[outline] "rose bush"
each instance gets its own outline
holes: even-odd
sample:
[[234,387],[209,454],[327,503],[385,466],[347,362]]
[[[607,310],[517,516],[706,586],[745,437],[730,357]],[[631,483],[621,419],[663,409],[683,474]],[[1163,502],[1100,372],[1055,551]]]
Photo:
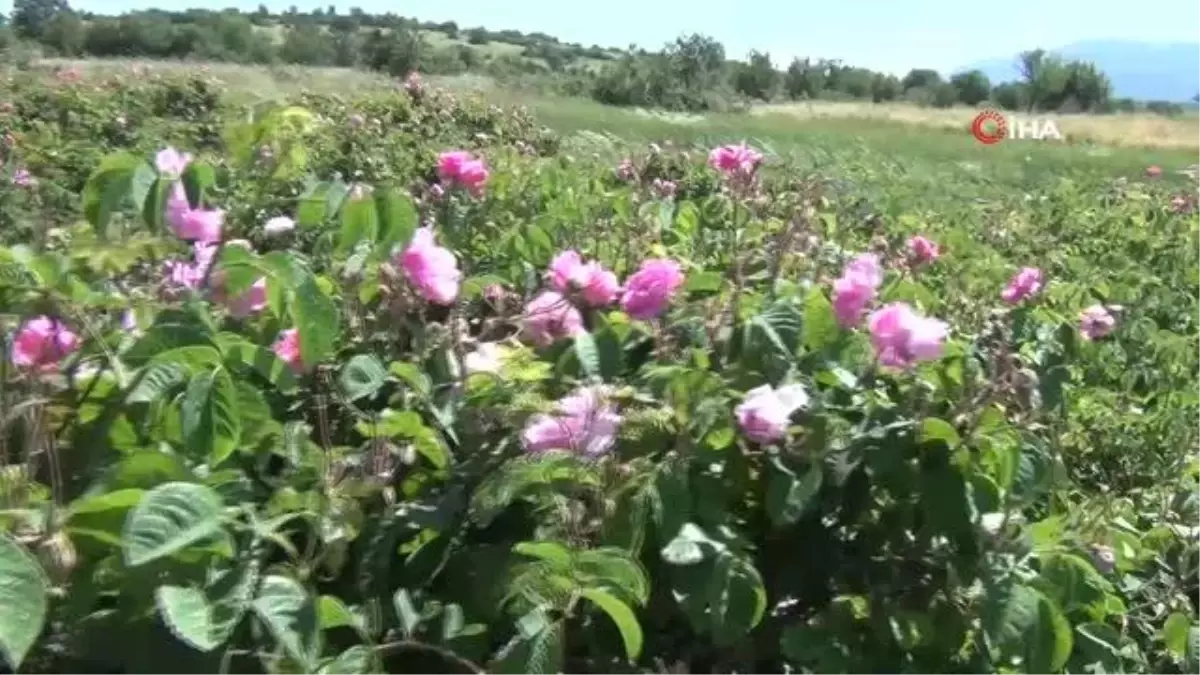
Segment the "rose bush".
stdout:
[[[298,106],[258,110],[248,123],[191,89],[204,105],[174,104],[180,131],[215,124],[205,143],[137,126],[104,153],[76,138],[94,167],[86,176],[26,134],[49,121],[35,104],[177,100],[148,82],[101,93],[33,87],[18,103],[22,158],[46,192],[4,192],[7,246],[0,249],[0,313],[7,338],[2,380],[3,508],[0,512],[0,653],[14,670],[148,672],[872,672],[1194,672],[1200,644],[1197,623],[1197,222],[1148,185],[1158,202],[1114,201],[1096,185],[1055,184],[1021,221],[977,233],[926,215],[860,225],[856,195],[742,143],[688,155],[655,147],[619,165],[557,156],[554,141],[518,114],[461,104],[429,87],[352,103],[304,96]],[[14,227],[46,211],[56,231]],[[50,190],[79,190],[71,203]]]

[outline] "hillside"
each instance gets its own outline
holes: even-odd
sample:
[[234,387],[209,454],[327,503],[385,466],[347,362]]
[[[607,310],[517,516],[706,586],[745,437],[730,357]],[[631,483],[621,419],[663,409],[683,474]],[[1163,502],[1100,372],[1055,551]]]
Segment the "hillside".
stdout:
[[[1161,44],[1115,40],[1079,42],[1049,51],[1065,59],[1092,62],[1112,80],[1115,96],[1144,101],[1160,100],[1181,103],[1190,101],[1200,90],[1200,43],[1183,43]],[[1015,56],[982,61],[965,67],[964,70],[980,69],[995,83],[1014,81],[1019,78]]]

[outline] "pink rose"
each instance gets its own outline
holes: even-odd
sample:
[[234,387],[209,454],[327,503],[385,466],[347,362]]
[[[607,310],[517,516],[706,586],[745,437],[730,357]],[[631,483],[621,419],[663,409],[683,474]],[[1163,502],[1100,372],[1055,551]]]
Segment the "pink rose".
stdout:
[[177,178],[181,176],[192,160],[192,156],[187,153],[181,153],[173,147],[168,146],[157,153],[155,160],[156,167],[159,172],[165,176],[171,178]]
[[1017,304],[1039,292],[1043,284],[1042,272],[1038,268],[1026,267],[1020,270],[1010,281],[1006,288],[1002,291],[1001,296],[1004,301],[1010,304]]
[[790,384],[776,390],[769,385],[760,386],[748,392],[741,403],[735,409],[735,415],[739,428],[751,440],[760,444],[768,444],[783,439],[786,435],[792,413],[808,404],[809,398],[801,384]]
[[253,285],[236,298],[226,304],[231,315],[237,318],[243,318],[261,311],[267,304],[267,279],[263,277],[255,281]]
[[301,373],[307,368],[302,360],[298,332],[295,328],[282,331],[273,345],[271,350],[296,373]]
[[428,227],[422,227],[416,231],[408,247],[399,257],[399,265],[403,270],[408,281],[427,301],[441,305],[451,305],[457,298],[461,276],[456,260],[452,252],[435,244],[433,230]]
[[569,250],[557,255],[551,262],[548,276],[551,286],[561,293],[567,294],[577,291],[588,306],[599,307],[608,305],[615,301],[620,291],[620,286],[614,273],[605,269],[597,262],[584,263],[577,251]]
[[762,160],[761,154],[742,143],[738,145],[727,145],[714,148],[709,154],[709,165],[714,169],[724,174],[728,177],[748,177],[755,172]]
[[523,444],[528,452],[534,453],[552,450],[563,450],[595,458],[607,452],[615,445],[617,433],[622,420],[615,407],[607,399],[609,393],[607,387],[602,386],[582,387],[559,401],[553,414],[540,414],[531,418],[522,435]]
[[1111,333],[1116,326],[1116,318],[1103,305],[1094,305],[1083,310],[1080,317],[1080,332],[1085,339],[1090,341],[1102,338]]
[[879,362],[886,367],[907,368],[921,361],[933,360],[940,357],[948,334],[948,324],[939,320],[923,317],[915,313],[910,306],[901,301],[887,305],[872,313],[868,319],[868,325],[871,340]]
[[547,346],[559,339],[572,337],[584,332],[582,315],[566,297],[554,291],[545,291],[526,304],[524,315],[524,322],[533,342],[540,346]]
[[13,340],[11,360],[14,365],[19,368],[45,372],[57,369],[64,358],[78,349],[81,342],[79,337],[59,321],[45,316],[39,316],[28,320],[19,328]]
[[194,209],[190,207],[183,184],[176,182],[167,200],[166,218],[175,235],[184,240],[202,242],[219,242],[221,237],[224,213],[220,210]]
[[908,241],[908,247],[911,259],[918,264],[927,264],[935,260],[940,256],[940,252],[938,244],[920,235],[912,237]]
[[633,319],[648,320],[661,314],[667,307],[678,288],[684,283],[685,277],[678,262],[667,259],[648,259],[643,262],[639,270],[627,279],[621,302],[622,310]]
[[483,188],[489,177],[489,172],[485,164],[482,160],[474,158],[469,152],[461,150],[443,152],[438,156],[437,169],[440,180],[447,186],[462,186],[475,195],[481,194]]
[[867,253],[857,256],[846,265],[840,278],[833,283],[833,305],[836,317],[840,325],[849,328],[859,325],[867,308],[874,300],[883,278],[883,272],[877,255]]

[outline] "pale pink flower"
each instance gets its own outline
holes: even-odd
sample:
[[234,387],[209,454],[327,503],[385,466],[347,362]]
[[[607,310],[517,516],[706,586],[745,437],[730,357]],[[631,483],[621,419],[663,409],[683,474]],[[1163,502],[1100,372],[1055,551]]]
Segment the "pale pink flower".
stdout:
[[883,279],[883,272],[876,254],[864,253],[854,258],[844,267],[842,276],[833,283],[833,305],[836,317],[840,325],[849,328],[859,325],[867,308],[875,298]]
[[674,181],[666,180],[659,178],[655,178],[651,185],[652,189],[657,196],[663,199],[669,200],[675,198],[677,191],[677,185]]
[[466,373],[498,373],[502,366],[507,351],[494,342],[484,342],[477,345],[476,349],[465,355],[463,363]]
[[294,230],[296,225],[292,218],[285,216],[277,216],[268,220],[263,227],[264,233],[270,236],[278,236]]
[[751,176],[757,169],[763,158],[761,154],[743,143],[738,145],[727,145],[714,148],[709,155],[709,165],[714,169],[729,177],[738,177],[745,178]]
[[540,346],[547,346],[559,339],[573,337],[584,332],[583,319],[579,311],[566,297],[555,291],[544,291],[529,302],[526,306],[523,319],[533,342]]
[[181,153],[173,147],[168,146],[157,153],[155,159],[155,164],[158,171],[166,177],[172,179],[176,179],[180,177],[192,160],[192,156],[188,153]]
[[594,307],[601,307],[613,303],[620,291],[620,285],[614,273],[605,269],[597,262],[584,262],[579,254],[573,250],[568,250],[558,254],[551,262],[548,275],[550,284],[554,289],[564,294],[578,292],[586,305]]
[[503,285],[494,283],[485,287],[483,291],[484,298],[490,302],[495,303],[503,301],[507,295],[507,292]]
[[214,259],[217,249],[217,245],[197,241],[193,246],[193,262],[177,261],[169,261],[164,264],[163,279],[167,292],[172,293],[186,289],[196,290],[200,288]]
[[13,338],[11,359],[15,367],[43,372],[55,370],[60,366],[63,359],[78,349],[81,343],[80,338],[58,320],[43,316],[38,316],[23,323]]
[[635,167],[630,159],[623,159],[615,169],[614,172],[618,179],[625,181],[629,181],[634,179],[636,175]]
[[774,390],[770,385],[764,385],[748,391],[743,400],[734,410],[739,428],[751,440],[760,444],[769,444],[785,438],[792,413],[808,405],[809,397],[801,384],[789,384]]
[[597,457],[607,452],[615,445],[617,433],[622,420],[615,407],[608,399],[611,393],[607,387],[601,385],[578,389],[558,402],[554,413],[536,415],[530,419],[521,436],[526,450],[532,453],[560,450],[581,454],[590,457]]
[[469,152],[461,150],[442,152],[438,157],[437,169],[440,180],[449,188],[456,185],[464,187],[473,194],[479,195],[489,176],[488,170],[482,160],[474,158]]
[[36,186],[38,181],[26,168],[19,168],[14,171],[11,180],[12,184],[18,187],[24,188],[28,188]]
[[281,332],[272,347],[272,351],[296,373],[301,373],[307,368],[302,360],[298,330],[293,328]]
[[917,264],[927,264],[937,259],[940,255],[940,250],[937,243],[923,236],[918,235],[913,237],[908,240],[908,247],[911,260]]
[[941,356],[948,333],[948,324],[939,320],[920,316],[906,303],[896,301],[873,312],[868,319],[868,327],[872,344],[881,365],[905,369],[922,361],[935,360]]
[[1010,304],[1016,304],[1038,293],[1043,285],[1043,276],[1040,269],[1031,267],[1025,267],[1012,277],[1006,288],[1002,291],[1001,296],[1004,301]]
[[411,94],[416,94],[420,92],[422,88],[422,79],[420,75],[417,71],[410,71],[404,81],[404,88]]
[[1162,174],[1162,168],[1156,165],[1152,165],[1147,168],[1145,172],[1147,177],[1152,178],[1159,178]]
[[671,259],[646,259],[637,271],[627,279],[621,301],[621,309],[632,318],[640,320],[648,320],[661,314],[666,309],[677,290],[684,284],[685,277],[679,264]]
[[267,279],[263,276],[236,298],[226,303],[231,315],[237,318],[243,318],[261,311],[267,304]]
[[1093,305],[1082,311],[1080,318],[1080,332],[1087,341],[1096,340],[1106,336],[1112,332],[1116,324],[1116,319],[1104,305]]
[[455,257],[450,250],[436,245],[432,228],[423,227],[417,229],[408,247],[400,254],[398,262],[408,281],[427,301],[441,305],[451,305],[457,298],[461,276]]
[[199,242],[218,242],[221,238],[224,212],[220,210],[195,209],[190,206],[183,185],[177,181],[167,199],[166,218],[174,233],[181,239]]

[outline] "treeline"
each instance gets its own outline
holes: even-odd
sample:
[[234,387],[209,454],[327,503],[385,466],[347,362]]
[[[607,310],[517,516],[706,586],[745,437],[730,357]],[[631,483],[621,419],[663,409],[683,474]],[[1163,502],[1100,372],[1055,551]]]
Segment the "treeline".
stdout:
[[1020,80],[995,84],[980,70],[957,73],[946,79],[936,70],[914,69],[902,77],[823,59],[798,58],[779,69],[768,53],[752,51],[745,61],[731,59],[719,41],[702,35],[683,36],[655,51],[632,47],[620,50],[562,42],[550,35],[509,30],[463,29],[453,22],[430,23],[393,14],[369,14],[356,7],[341,15],[334,6],[302,13],[295,7],[276,15],[261,4],[255,12],[190,10],[176,12],[156,10],[106,16],[71,10],[66,0],[15,0],[9,27],[0,27],[0,50],[17,39],[37,43],[44,52],[67,57],[130,57],[370,68],[401,77],[412,69],[431,74],[483,73],[504,80],[520,78],[563,93],[587,96],[606,104],[697,111],[738,109],[756,101],[850,100],[879,102],[900,101],[935,107],[987,105],[1016,111],[1111,112],[1145,109],[1169,115],[1183,112],[1178,104],[1114,98],[1110,79],[1089,62],[1063,60],[1040,49],[1019,55]]
[[[374,68],[394,72],[416,67],[428,73],[447,74],[475,71],[502,76],[566,71],[582,62],[597,63],[616,58],[620,52],[598,46],[564,42],[546,34],[479,28],[461,29],[455,22],[424,22],[394,14],[369,14],[356,7],[340,15],[334,6],[302,13],[294,6],[282,14],[273,14],[261,5],[255,12],[192,10],[178,11],[152,10],[107,16],[72,10],[65,0],[15,0],[9,28],[9,39],[35,42],[45,53],[66,57],[125,57],[198,60],[256,64],[285,64]],[[504,49],[485,49],[494,42]]]
[[[793,59],[784,70],[777,69],[768,53],[752,51],[745,61],[729,60],[720,42],[700,35],[681,37],[657,53],[630,53],[595,76],[590,93],[599,101],[615,105],[653,106],[681,110],[709,110],[730,105],[730,101],[826,100],[905,101],[927,106],[946,108],[957,105],[997,107],[1016,111],[1105,112],[1134,111],[1142,107],[1135,100],[1114,98],[1110,79],[1090,62],[1065,60],[1039,49],[1023,53],[1018,57],[1019,81],[994,83],[980,70],[960,72],[946,78],[932,69],[912,69],[903,78],[831,60]],[[1144,108],[1168,115],[1183,112],[1179,105],[1162,101],[1145,104]]]

